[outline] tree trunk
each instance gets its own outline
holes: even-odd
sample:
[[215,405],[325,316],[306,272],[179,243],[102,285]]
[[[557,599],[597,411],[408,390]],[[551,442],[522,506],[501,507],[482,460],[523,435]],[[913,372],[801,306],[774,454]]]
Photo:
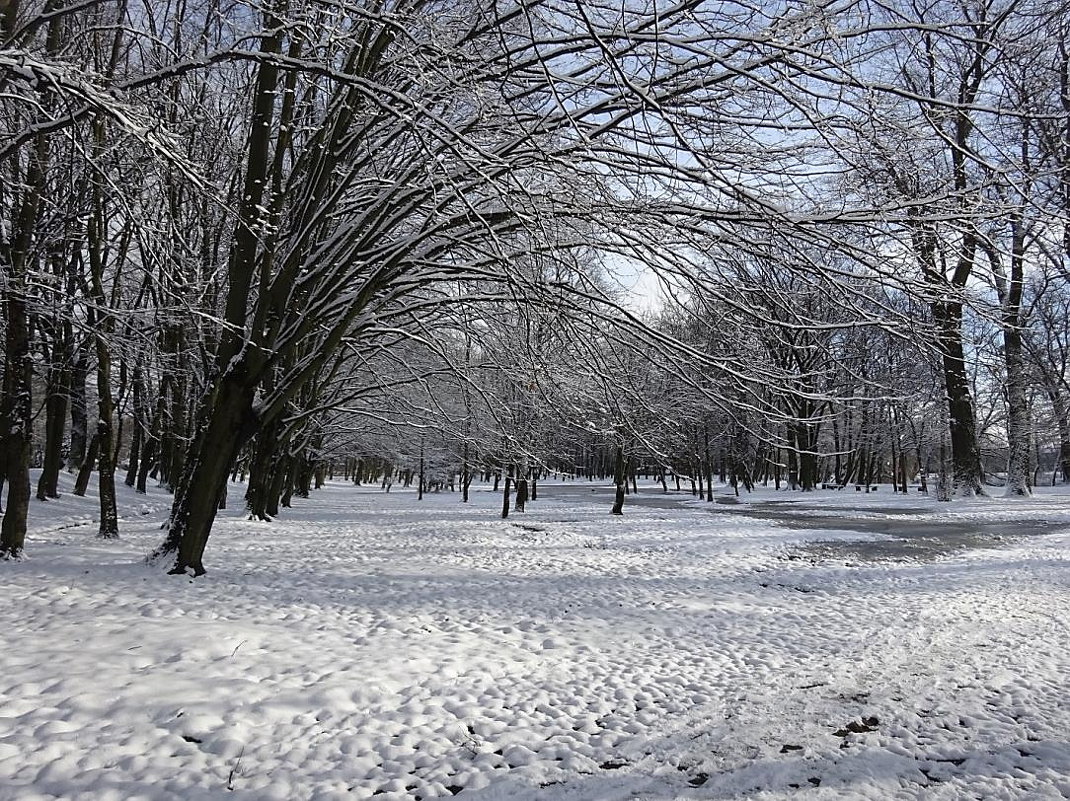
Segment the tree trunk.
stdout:
[[232,364],[213,390],[211,384],[201,407],[197,429],[186,460],[186,468],[176,492],[165,540],[153,554],[153,558],[175,557],[168,573],[204,575],[203,555],[217,510],[217,501],[240,449],[254,431],[255,419],[253,413],[254,385],[245,378],[244,364]]
[[949,428],[951,449],[950,494],[960,496],[969,496],[983,494],[980,454],[976,438],[976,428],[973,404],[970,393],[961,332],[962,322],[962,304],[951,302],[940,302],[931,304],[939,332],[938,343],[941,353],[949,418]]
[[0,431],[3,435],[2,444],[3,469],[8,485],[7,503],[0,529],[0,557],[18,558],[24,550],[31,490],[29,473],[32,435],[32,364],[30,348],[30,332],[23,286],[18,272],[14,272],[13,279],[5,294],[5,366],[3,386],[3,396],[0,400]]
[[502,511],[501,516],[503,519],[507,518],[510,510],[510,497],[512,477],[512,468],[510,465],[508,474],[505,476],[504,485]]
[[623,445],[618,445],[616,450],[614,476],[615,486],[615,494],[614,503],[611,510],[611,514],[618,515],[623,515],[623,511],[626,493],[626,482],[624,450]]
[[96,305],[94,316],[96,326],[95,343],[97,371],[98,416],[96,430],[96,440],[98,448],[98,493],[100,512],[98,536],[109,539],[118,538],[118,525],[115,483],[114,403],[111,388],[111,358],[107,338],[113,329],[103,285],[104,213],[98,198],[90,215],[87,227],[88,248],[90,261],[90,279],[91,294]]
[[263,427],[257,434],[253,442],[251,458],[249,464],[248,482],[245,497],[246,508],[251,518],[263,521],[271,520],[269,512],[269,499],[272,493],[277,455],[279,445],[277,424],[271,424]]
[[519,512],[524,512],[528,498],[528,480],[525,471],[520,471],[517,483],[517,489],[515,501],[515,510]]
[[98,456],[99,444],[99,440],[95,434],[90,441],[85,458],[79,469],[76,479],[73,494],[79,497],[84,497],[86,493],[91,475]]
[[[63,466],[62,448],[66,426],[67,404],[67,369],[63,366],[54,364],[49,367],[46,387],[48,394],[45,411],[45,448],[42,469],[37,486],[36,497],[42,501],[51,498],[58,498],[58,478]],[[53,359],[61,358],[61,354],[53,350]]]
[[422,501],[425,489],[425,457],[423,440],[421,440],[419,462],[419,483],[418,487],[417,500]]
[[1059,447],[1058,464],[1052,473],[1061,472],[1063,482],[1070,482],[1070,415],[1066,401],[1061,393],[1056,389],[1049,389],[1048,393],[1059,434]]
[[1030,438],[1031,429],[1029,404],[1026,393],[1027,376],[1024,362],[1021,331],[1016,327],[1004,329],[1005,368],[1007,376],[1006,385],[1008,416],[1007,424],[1008,446],[1008,461],[1006,491],[1007,496],[1028,497],[1032,494],[1030,484],[1030,461],[1031,457]]
[[133,411],[134,423],[132,431],[127,473],[124,480],[125,485],[133,488],[136,484],[143,450],[146,442],[149,425],[146,412],[146,394],[143,371],[140,364],[135,367],[132,380],[133,396]]
[[67,470],[72,471],[78,470],[85,463],[88,444],[90,439],[88,424],[88,404],[86,390],[89,362],[85,343],[81,341],[76,348],[72,366],[70,385],[70,443],[67,459]]
[[472,479],[470,461],[470,447],[467,439],[463,445],[462,458],[461,480],[462,498],[462,502],[465,503],[469,502],[469,490]]
[[1007,478],[1005,495],[1013,497],[1031,497],[1030,465],[1031,455],[1030,439],[1031,429],[1029,404],[1026,391],[1029,381],[1025,359],[1022,331],[1021,308],[1024,278],[1025,235],[1020,216],[1016,214],[1011,221],[1012,239],[1009,277],[999,275],[999,254],[992,255],[1002,307],[1001,319],[1004,343],[1004,363],[1006,375],[1008,457]]
[[[284,453],[275,458],[270,475],[270,482],[266,498],[266,513],[269,518],[278,517],[283,497],[290,474],[291,457]],[[389,484],[386,485],[387,492],[389,492]],[[289,441],[286,439],[287,447]]]

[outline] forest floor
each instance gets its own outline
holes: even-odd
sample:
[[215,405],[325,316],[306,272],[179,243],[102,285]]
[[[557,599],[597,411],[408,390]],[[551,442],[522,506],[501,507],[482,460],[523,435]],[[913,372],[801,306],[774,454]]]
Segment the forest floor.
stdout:
[[924,496],[827,490],[804,495],[764,490],[736,501],[724,487],[713,504],[643,486],[620,518],[609,516],[610,488],[581,482],[546,482],[526,512],[499,519],[499,496],[479,487],[467,506],[454,494],[356,488],[337,481],[271,523],[249,522],[238,508],[222,512],[206,554],[206,577],[169,577],[142,558],[157,543],[169,500],[163,492],[122,496],[122,539],[95,539],[93,497],[33,503],[27,559],[0,565],[0,799],[185,800],[197,799],[413,799],[458,794],[467,799],[1055,799],[1070,795],[1070,496],[1047,494],[1023,501],[989,498],[940,504]]

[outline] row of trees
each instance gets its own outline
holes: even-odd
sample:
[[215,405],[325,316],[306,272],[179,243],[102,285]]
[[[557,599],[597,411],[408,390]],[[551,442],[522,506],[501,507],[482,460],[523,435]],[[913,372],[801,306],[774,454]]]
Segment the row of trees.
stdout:
[[[621,506],[628,475],[642,461],[699,479],[708,492],[716,473],[744,486],[765,478],[808,489],[825,482],[907,480],[947,461],[949,492],[981,492],[983,428],[1008,448],[1010,491],[1028,494],[1038,419],[1049,417],[1069,462],[1064,325],[1070,238],[1070,14],[1055,0],[929,0],[923,3],[754,4],[689,0],[664,7],[542,0],[503,4],[294,0],[182,2],[8,0],[0,9],[0,224],[4,352],[0,427],[7,494],[0,552],[16,556],[24,547],[35,446],[42,452],[38,498],[54,497],[61,468],[98,470],[102,536],[116,536],[114,474],[143,489],[150,476],[175,492],[166,538],[155,554],[175,573],[203,573],[203,553],[230,475],[247,472],[249,512],[271,518],[290,492],[307,490],[324,464],[348,459],[420,462],[448,450],[463,487],[481,469],[519,479],[607,448]],[[665,299],[657,315],[637,315],[613,278],[639,271],[658,283]]]

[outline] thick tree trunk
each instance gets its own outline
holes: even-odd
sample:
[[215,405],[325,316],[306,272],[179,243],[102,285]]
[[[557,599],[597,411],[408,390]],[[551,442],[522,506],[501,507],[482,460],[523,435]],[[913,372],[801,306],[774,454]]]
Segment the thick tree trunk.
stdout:
[[[0,398],[0,457],[8,485],[7,503],[0,529],[0,558],[18,558],[24,550],[31,490],[29,472],[33,432],[31,332],[28,305],[29,282],[27,276],[32,247],[36,236],[48,162],[48,140],[43,134],[36,138],[25,173],[19,176],[25,184],[18,189],[4,187],[21,201],[13,204],[12,212],[16,210],[0,229],[12,236],[8,242],[0,241],[0,261],[5,262],[2,300],[5,324],[4,378]],[[59,46],[56,40],[57,24],[50,24],[46,50],[51,53]],[[4,14],[0,18],[0,29],[8,30],[15,17]],[[14,176],[4,173],[5,182]]]
[[175,556],[169,573],[203,575],[203,554],[217,511],[217,500],[241,447],[258,429],[260,422],[253,410],[254,396],[269,354],[244,339],[254,278],[259,274],[258,266],[265,215],[264,196],[271,168],[270,150],[273,136],[279,66],[273,57],[280,53],[284,26],[270,9],[264,10],[264,23],[273,33],[261,39],[259,49],[264,58],[258,63],[247,144],[248,155],[236,227],[229,253],[227,294],[223,316],[226,323],[214,356],[214,375],[209,376],[208,389],[199,402],[194,435],[183,463],[182,476],[172,508],[167,537],[153,555],[157,557]]
[[254,388],[250,382],[241,380],[243,376],[239,365],[232,365],[214,390],[210,389],[202,404],[197,430],[186,460],[186,470],[177,488],[166,539],[153,554],[154,559],[175,556],[169,572],[175,574],[204,575],[203,555],[217,510],[217,502],[239,450],[255,429],[253,410]]
[[528,480],[523,470],[519,476],[517,483],[517,489],[514,507],[516,511],[524,513],[528,499]]
[[269,512],[269,500],[272,494],[273,482],[275,472],[273,468],[277,460],[278,438],[278,425],[272,424],[264,427],[257,433],[252,449],[252,455],[249,461],[249,471],[247,489],[245,495],[246,508],[251,518],[266,521],[271,519]]
[[3,396],[0,400],[0,417],[3,469],[8,485],[7,501],[0,530],[0,557],[19,557],[24,550],[31,488],[29,472],[32,436],[32,371],[29,321],[21,282],[12,281],[14,288],[9,284],[5,299],[5,366],[3,388]]
[[[271,473],[271,479],[266,500],[266,511],[269,518],[278,517],[283,499],[288,491],[287,484],[290,476],[292,459],[287,454],[283,453],[275,457]],[[288,497],[284,504],[289,505]],[[389,493],[389,483],[386,489]],[[285,444],[288,446],[288,439]]]
[[932,303],[933,314],[938,325],[939,335],[938,342],[941,353],[949,418],[949,428],[951,449],[950,494],[960,496],[983,495],[980,453],[977,442],[974,409],[970,392],[961,331],[962,323],[962,307],[960,303],[946,302]]
[[1016,327],[1004,329],[1004,340],[1008,418],[1007,422],[1008,446],[1008,459],[1006,496],[1031,497],[1030,476],[1030,462],[1031,458],[1030,437],[1031,430],[1029,405],[1026,393],[1027,378],[1024,360],[1021,331]]
[[1029,404],[1026,391],[1029,381],[1025,359],[1021,308],[1024,283],[1025,233],[1019,214],[1014,214],[1011,221],[1012,240],[1009,277],[1000,275],[998,254],[991,255],[1002,307],[1001,319],[1004,343],[1004,363],[1006,374],[1008,457],[1007,478],[1005,494],[1012,497],[1031,497],[1030,442],[1031,429]]

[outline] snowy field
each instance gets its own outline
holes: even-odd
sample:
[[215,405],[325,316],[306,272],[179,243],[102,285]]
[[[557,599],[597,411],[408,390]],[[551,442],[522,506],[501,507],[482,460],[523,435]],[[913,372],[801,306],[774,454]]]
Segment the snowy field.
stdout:
[[[702,503],[647,487],[622,518],[611,518],[606,487],[545,483],[526,513],[498,519],[499,496],[478,490],[467,507],[452,493],[426,496],[331,484],[272,524],[247,522],[238,508],[224,512],[210,541],[202,580],[168,577],[140,560],[159,539],[167,496],[123,496],[123,539],[113,543],[94,539],[93,498],[33,503],[27,559],[0,568],[0,800],[413,799],[459,794],[465,799],[1053,799],[1070,797],[1070,497],[937,503],[923,497],[827,491],[802,496],[763,490],[739,505]],[[985,536],[958,549],[868,551],[855,545],[805,546],[811,539],[846,543],[918,518],[923,512],[959,533],[975,525]]]

